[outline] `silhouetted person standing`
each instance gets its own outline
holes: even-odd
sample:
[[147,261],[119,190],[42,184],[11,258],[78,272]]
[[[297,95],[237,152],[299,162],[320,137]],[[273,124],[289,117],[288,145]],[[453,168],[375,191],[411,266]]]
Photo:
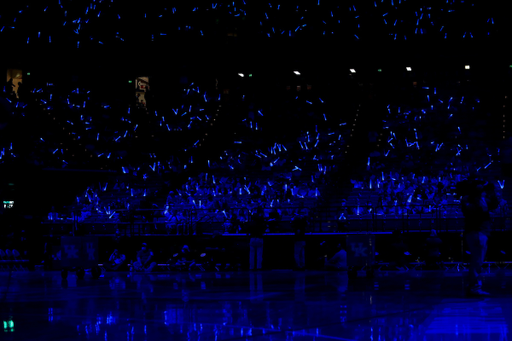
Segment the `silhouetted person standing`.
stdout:
[[408,249],[408,245],[404,242],[403,234],[401,230],[395,230],[393,233],[395,241],[392,245],[393,258],[395,262],[396,267],[400,270],[408,269],[406,265],[407,261],[405,256]]
[[425,244],[427,253],[426,258],[426,269],[434,269],[438,268],[438,263],[440,259],[441,254],[439,248],[443,241],[437,236],[437,232],[433,228],[430,235],[427,239]]
[[250,243],[250,270],[262,270],[263,245],[263,235],[266,229],[266,225],[262,212],[257,212],[253,218],[249,225]]
[[328,259],[326,254],[324,264],[325,270],[346,271],[348,270],[347,261],[347,253],[343,246],[340,244],[338,244],[336,253],[332,258]]
[[295,234],[294,239],[295,239],[294,248],[294,256],[296,268],[298,270],[305,270],[305,231],[307,227],[308,222],[306,216],[296,216],[292,222],[292,226]]
[[469,281],[466,291],[467,296],[486,296],[490,294],[482,290],[481,272],[487,249],[487,242],[490,235],[490,231],[492,223],[489,212],[497,208],[499,203],[493,185],[480,181],[473,181],[467,183],[465,194],[461,201],[461,208],[465,218],[465,233],[466,240],[471,256],[470,258]]

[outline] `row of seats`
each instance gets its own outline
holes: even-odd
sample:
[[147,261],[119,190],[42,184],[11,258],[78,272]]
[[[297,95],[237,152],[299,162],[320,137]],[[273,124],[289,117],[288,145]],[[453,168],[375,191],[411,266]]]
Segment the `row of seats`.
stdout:
[[0,249],[0,271],[10,270],[17,271],[21,271],[26,270],[26,266],[28,262],[28,260],[22,258],[21,254],[17,250],[13,249],[12,250],[8,249],[4,250]]

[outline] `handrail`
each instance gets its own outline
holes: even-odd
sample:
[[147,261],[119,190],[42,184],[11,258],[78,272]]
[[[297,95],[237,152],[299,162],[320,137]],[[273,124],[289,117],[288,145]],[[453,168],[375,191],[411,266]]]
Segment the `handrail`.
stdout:
[[[339,224],[351,224],[357,228],[369,232],[383,231],[393,229],[410,230],[415,221],[426,222],[419,230],[435,228],[436,230],[454,228],[454,226],[448,226],[448,221],[454,219],[463,219],[459,204],[447,204],[435,206],[431,206],[427,212],[423,211],[425,205],[411,204],[405,205],[389,205],[374,207],[370,205],[346,206],[329,206],[311,207],[297,206],[275,207],[262,207],[264,214],[276,209],[281,212],[281,223],[290,222],[294,216],[301,214],[306,216],[310,224],[310,229],[320,232],[326,232],[334,229],[339,230]],[[169,210],[173,214],[162,220],[154,220],[155,216],[159,218],[165,217],[162,213],[166,209],[115,209],[99,218],[104,218],[97,221],[87,221],[87,219],[78,219],[78,214],[73,214],[73,219],[43,222],[46,226],[59,225],[72,225],[73,235],[79,226],[108,226],[117,225],[125,227],[125,234],[128,228],[132,236],[137,226],[140,234],[143,227],[158,226],[170,226],[172,216],[178,217],[178,222],[172,226],[181,226],[185,234],[195,230],[198,223],[206,223],[225,224],[230,221],[231,214],[236,213],[241,224],[251,221],[252,214],[259,208],[237,207],[222,210],[210,208],[189,208],[183,209],[173,207]],[[512,219],[512,212],[506,207],[501,207],[490,215],[494,219],[503,219],[497,221],[507,228]],[[110,219],[117,213],[122,214],[127,212],[130,214],[123,219]],[[377,213],[375,208],[392,209],[395,211],[381,214]],[[442,211],[453,211],[455,209],[455,214],[446,213]],[[149,215],[145,215],[144,212],[153,212]],[[347,231],[352,227],[343,227]],[[365,209],[360,213],[358,209]],[[414,212],[415,208],[420,211]]]
[[[349,215],[346,216],[381,216],[402,215],[407,216],[412,214],[425,215],[433,215],[444,209],[447,210],[451,208],[460,209],[460,204],[425,205],[421,204],[402,204],[400,205],[384,205],[379,206],[367,205],[345,206],[346,205],[336,206],[317,206],[313,207],[299,206],[280,206],[266,207],[262,206],[256,207],[232,207],[224,209],[212,208],[189,208],[171,207],[168,211],[176,213],[186,214],[191,213],[195,215],[199,212],[205,212],[217,214],[238,211],[245,211],[250,214],[254,211],[261,209],[265,212],[275,210],[279,211],[288,210],[296,211],[309,216],[319,212],[338,212]],[[129,213],[132,215],[137,215],[137,213],[152,212],[165,212],[167,209],[112,209],[108,212],[104,213],[100,212],[97,214],[105,216],[112,216],[115,214]],[[497,209],[490,212],[491,216],[497,215],[504,216],[506,212],[512,212],[505,206],[501,206]],[[76,217],[81,210],[74,210],[73,215]],[[389,213],[383,212],[390,209],[395,210],[395,212]],[[380,209],[383,210],[381,214],[376,211]],[[403,213],[396,213],[397,208]],[[95,215],[97,213],[92,210],[91,214]],[[407,212],[412,210],[418,210],[411,213]],[[426,211],[417,209],[429,209]]]

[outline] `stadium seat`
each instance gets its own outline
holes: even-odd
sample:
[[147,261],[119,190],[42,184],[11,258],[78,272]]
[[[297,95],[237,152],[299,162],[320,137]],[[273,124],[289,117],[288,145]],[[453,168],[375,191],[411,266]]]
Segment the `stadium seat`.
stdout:
[[22,259],[21,255],[16,249],[12,249],[11,254],[12,252],[12,259],[14,266],[16,266],[18,270],[22,270],[23,271],[28,270],[22,265],[28,263],[28,260]]
[[0,251],[0,270],[9,269],[8,264],[8,262],[6,254],[1,248]]

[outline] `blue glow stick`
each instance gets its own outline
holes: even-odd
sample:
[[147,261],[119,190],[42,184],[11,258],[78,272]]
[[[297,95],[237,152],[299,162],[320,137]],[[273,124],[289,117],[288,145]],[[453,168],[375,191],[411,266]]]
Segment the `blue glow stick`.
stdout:
[[498,180],[499,185],[502,190],[504,188],[505,180],[502,181],[504,182],[501,182]]

